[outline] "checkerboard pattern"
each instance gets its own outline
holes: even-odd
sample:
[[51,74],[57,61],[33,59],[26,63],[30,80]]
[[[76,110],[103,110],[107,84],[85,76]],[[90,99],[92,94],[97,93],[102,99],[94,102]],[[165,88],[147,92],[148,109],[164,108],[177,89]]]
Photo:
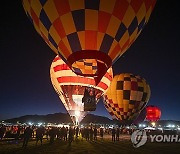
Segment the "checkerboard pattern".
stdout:
[[144,79],[139,76],[127,73],[122,73],[124,74],[116,75],[114,78],[108,90],[104,96],[104,103],[105,107],[110,114],[110,115],[114,115],[115,117],[121,121],[127,121],[134,120],[137,116],[140,111],[144,108],[148,101],[150,97],[150,88],[149,86]]
[[[28,17],[29,17],[35,28],[49,46],[55,53],[60,54],[64,61],[68,64],[68,57],[73,53],[77,51],[88,50],[94,50],[102,52],[109,56],[114,62],[126,51],[139,35],[143,28],[147,23],[156,1],[157,0],[87,0],[22,0],[24,8]],[[78,72],[84,73],[84,72],[97,74],[97,68],[95,64],[92,62],[97,60],[92,58],[91,66],[94,67],[94,71],[90,72],[89,65],[85,61],[87,60],[82,58],[83,63],[79,64],[79,61],[74,64],[72,68]]]
[[73,63],[72,68],[73,71],[76,72],[84,74],[97,74],[97,60],[93,59],[82,59],[84,60],[75,61],[77,62]]

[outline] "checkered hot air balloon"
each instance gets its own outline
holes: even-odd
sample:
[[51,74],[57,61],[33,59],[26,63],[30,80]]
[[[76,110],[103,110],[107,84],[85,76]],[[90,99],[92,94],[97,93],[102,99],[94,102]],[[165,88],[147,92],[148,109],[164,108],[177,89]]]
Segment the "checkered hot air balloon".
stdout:
[[108,70],[101,80],[97,86],[95,86],[95,82],[94,78],[90,77],[87,77],[76,75],[68,66],[59,56],[56,56],[51,65],[50,71],[50,75],[53,86],[63,104],[70,115],[74,123],[78,123],[85,117],[88,112],[94,110],[97,102],[98,102],[100,97],[106,92],[112,80],[113,76],[112,72],[112,68],[109,68]]
[[95,77],[97,84],[110,66],[128,49],[138,36],[148,21],[155,4],[157,0],[22,0],[24,8],[28,17],[29,17],[35,28],[51,49],[61,57],[75,73],[79,75]]
[[139,76],[134,75],[129,73],[122,73],[122,74],[114,76],[110,86],[104,96],[104,103],[105,107],[112,117],[119,120],[122,124],[131,124],[136,118],[140,112],[144,108],[148,101],[150,97],[150,88],[149,86],[144,79]]

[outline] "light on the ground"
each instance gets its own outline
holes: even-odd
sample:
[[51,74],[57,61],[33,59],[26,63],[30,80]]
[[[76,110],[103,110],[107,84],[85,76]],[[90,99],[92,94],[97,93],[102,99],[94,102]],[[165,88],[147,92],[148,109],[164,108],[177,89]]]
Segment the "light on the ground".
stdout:
[[32,126],[34,124],[32,122],[28,122],[28,124]]
[[43,124],[40,122],[39,121],[38,126],[41,126]]
[[151,123],[154,128],[156,124],[155,122],[154,122]]
[[78,117],[80,116],[80,111],[76,110],[75,112],[75,116]]

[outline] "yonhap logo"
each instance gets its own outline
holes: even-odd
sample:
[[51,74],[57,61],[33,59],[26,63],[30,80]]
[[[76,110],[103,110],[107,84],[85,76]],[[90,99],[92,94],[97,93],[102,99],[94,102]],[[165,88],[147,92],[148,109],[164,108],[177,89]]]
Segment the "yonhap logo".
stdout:
[[134,147],[137,148],[143,145],[147,142],[147,138],[146,131],[144,130],[136,130],[136,132],[135,130],[131,136],[131,140],[133,144]]
[[180,136],[178,135],[150,135],[151,142],[180,142]]
[[[148,137],[145,130],[137,130],[133,132],[131,136],[131,140],[133,144],[134,147],[137,148],[143,145],[147,142]],[[163,134],[165,135],[149,135],[150,141],[151,142],[157,142],[155,143],[162,142],[180,142],[180,136],[178,135],[167,135]]]

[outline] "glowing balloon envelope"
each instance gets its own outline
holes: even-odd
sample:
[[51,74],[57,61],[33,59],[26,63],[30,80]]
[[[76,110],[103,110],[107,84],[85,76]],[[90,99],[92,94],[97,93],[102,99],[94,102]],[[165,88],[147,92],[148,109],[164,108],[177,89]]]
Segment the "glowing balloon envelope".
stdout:
[[161,112],[160,108],[156,106],[151,105],[146,107],[146,113],[147,111],[146,119],[149,121],[153,121],[151,122],[155,121],[158,121],[159,120],[161,116]]
[[50,72],[51,80],[55,90],[59,96],[60,99],[64,105],[66,109],[70,115],[74,123],[79,123],[85,116],[88,112],[94,110],[97,102],[104,92],[106,92],[112,80],[113,76],[112,72],[112,68],[109,68],[108,70],[101,80],[97,86],[95,86],[95,82],[94,78],[90,77],[87,77],[76,75],[68,66],[59,56],[56,56],[52,63],[50,70]]
[[22,0],[24,9],[34,26],[36,30],[41,36],[52,50],[59,55],[74,72],[79,75],[96,77],[97,83],[98,83],[107,70],[131,45],[139,35],[143,28],[147,23],[156,2],[156,0],[89,0]]
[[104,96],[104,101],[105,107],[112,117],[117,119],[123,124],[131,124],[135,119],[143,108],[144,108],[148,101],[150,97],[150,88],[149,86],[144,79],[139,76],[134,75],[129,73],[122,73],[122,74],[114,76],[110,86]]

